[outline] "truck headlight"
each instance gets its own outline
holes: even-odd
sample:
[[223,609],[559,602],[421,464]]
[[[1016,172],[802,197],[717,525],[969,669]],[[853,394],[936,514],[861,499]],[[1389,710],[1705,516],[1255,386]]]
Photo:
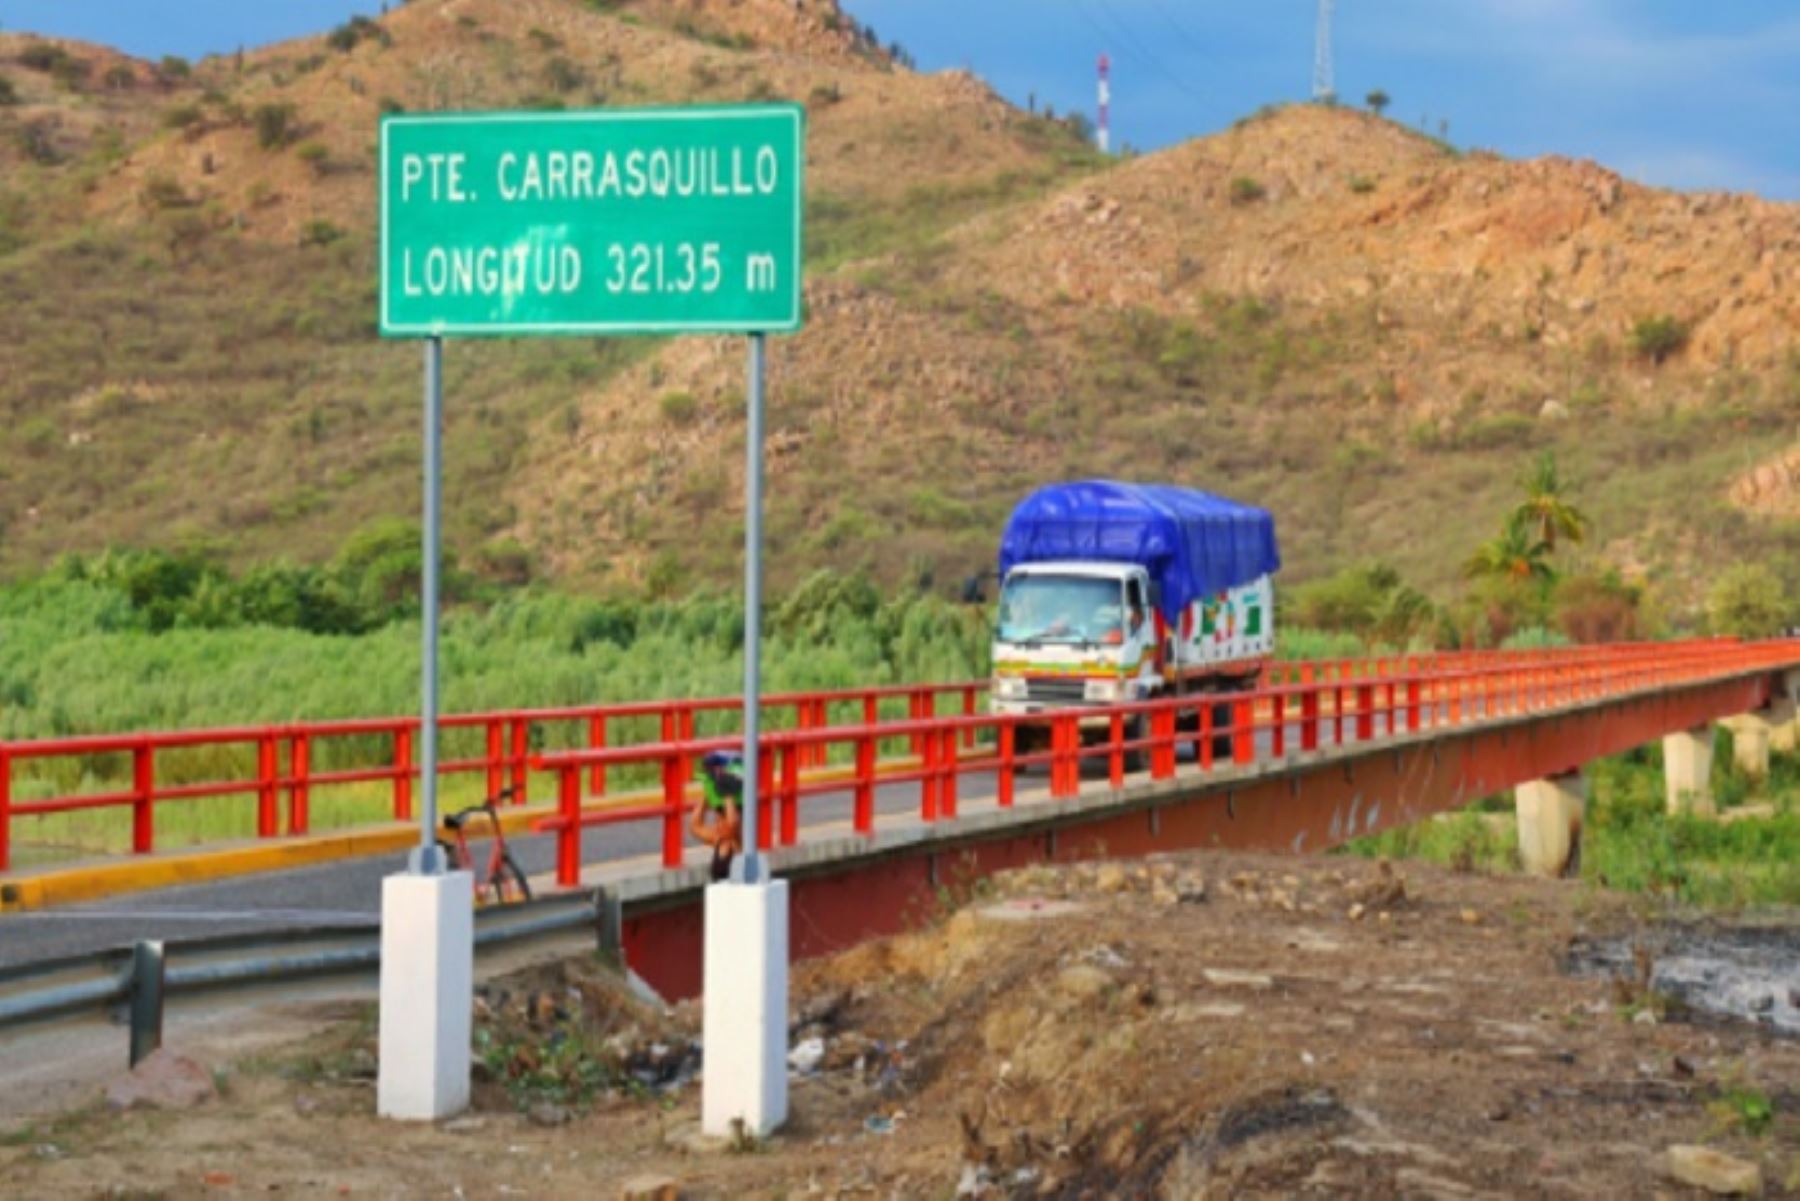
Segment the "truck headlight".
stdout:
[[1122,694],[1121,682],[1116,679],[1091,679],[1085,682],[1084,699],[1089,701],[1104,702],[1111,702],[1119,700]]
[[992,687],[993,698],[1000,700],[1024,700],[1027,695],[1027,683],[1023,677],[1013,676],[999,676],[994,679]]

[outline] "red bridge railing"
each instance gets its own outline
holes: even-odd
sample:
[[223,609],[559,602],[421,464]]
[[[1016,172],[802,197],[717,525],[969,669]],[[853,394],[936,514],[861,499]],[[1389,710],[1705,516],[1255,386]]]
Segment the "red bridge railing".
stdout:
[[[417,717],[390,717],[0,742],[0,872],[10,869],[15,821],[38,816],[110,807],[131,811],[130,850],[136,854],[150,854],[157,846],[157,814],[163,806],[204,798],[240,796],[254,811],[257,838],[309,834],[311,794],[324,787],[373,782],[390,784],[392,820],[411,820],[417,768]],[[484,775],[487,796],[513,785],[515,804],[525,804],[534,747],[560,726],[562,736],[596,751],[614,744],[625,724],[649,718],[658,730],[656,746],[694,737],[697,718],[707,714],[742,714],[741,697],[718,697],[450,715],[439,721],[440,732],[481,731],[483,753],[440,760],[439,776]],[[986,680],[777,694],[763,698],[762,709],[773,722],[791,721],[796,729],[817,728],[852,712],[865,724],[880,724],[883,703],[905,702],[907,721],[936,715],[948,697],[960,713],[974,714]],[[129,786],[27,798],[18,795],[23,764],[73,761],[76,775],[97,756],[129,756]],[[159,756],[197,748],[225,748],[238,753],[226,757],[248,764],[254,751],[254,775],[195,779],[175,784],[159,777]],[[386,755],[327,771],[315,766],[322,746],[353,739],[386,743]],[[592,798],[607,795],[608,762],[598,759],[587,767],[585,787]],[[804,767],[824,764],[824,745],[802,757]]]
[[[1447,730],[1493,719],[1544,711],[1675,685],[1800,666],[1800,642],[1745,644],[1722,640],[1287,664],[1273,666],[1253,691],[1136,702],[1029,717],[972,714],[770,732],[761,739],[757,844],[765,850],[797,843],[801,799],[828,793],[851,793],[853,829],[861,836],[874,834],[876,786],[912,782],[920,784],[918,819],[926,824],[957,817],[960,780],[972,773],[992,773],[998,807],[1013,806],[1018,768],[1046,766],[1051,799],[1078,794],[1084,761],[1104,760],[1110,787],[1123,785],[1128,756],[1143,754],[1152,780],[1175,776],[1179,746],[1191,743],[1199,772],[1256,761],[1258,732],[1266,732],[1271,756],[1376,740],[1424,730]],[[693,763],[708,751],[741,748],[741,739],[718,737],[536,756],[532,765],[558,776],[558,813],[533,823],[534,829],[558,834],[557,882],[570,888],[580,883],[582,830],[632,822],[660,823],[662,864],[673,869],[685,861],[683,822]],[[663,795],[652,803],[604,811],[583,811],[581,776],[596,766],[655,764],[663,781]],[[799,769],[830,747],[851,747],[853,768],[847,778],[805,780]],[[876,744],[902,734],[919,750],[915,764],[879,764]],[[1049,724],[1048,747],[1028,753],[1019,750],[1019,730]],[[1084,728],[1098,725],[1098,738],[1084,737]]]

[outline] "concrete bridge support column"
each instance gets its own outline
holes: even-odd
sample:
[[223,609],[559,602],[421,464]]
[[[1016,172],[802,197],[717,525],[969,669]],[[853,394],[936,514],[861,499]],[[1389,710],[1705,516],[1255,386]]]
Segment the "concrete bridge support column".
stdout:
[[1738,767],[1747,775],[1754,778],[1765,778],[1769,771],[1771,746],[1775,725],[1767,716],[1768,711],[1760,711],[1724,719],[1720,724],[1732,733],[1733,758]]
[[1580,840],[1587,793],[1586,781],[1579,772],[1531,781],[1515,787],[1515,799],[1521,861],[1526,872],[1543,877],[1573,876],[1579,872]]
[[[1800,708],[1793,699],[1775,699],[1768,708],[1745,716],[1759,722],[1766,727],[1768,751],[1781,753],[1792,753],[1800,748]],[[1727,724],[1736,730],[1735,722],[1743,719],[1735,719]]]
[[1710,789],[1714,736],[1710,724],[1664,736],[1663,743],[1667,813],[1714,816],[1715,806]]

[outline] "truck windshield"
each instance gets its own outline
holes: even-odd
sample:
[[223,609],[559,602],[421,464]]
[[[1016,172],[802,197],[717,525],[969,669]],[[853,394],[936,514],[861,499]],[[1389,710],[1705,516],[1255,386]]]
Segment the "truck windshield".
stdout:
[[1100,642],[1121,629],[1122,593],[1120,581],[1114,579],[1022,573],[1009,578],[1001,594],[997,636],[1000,641],[1016,643],[1039,642]]

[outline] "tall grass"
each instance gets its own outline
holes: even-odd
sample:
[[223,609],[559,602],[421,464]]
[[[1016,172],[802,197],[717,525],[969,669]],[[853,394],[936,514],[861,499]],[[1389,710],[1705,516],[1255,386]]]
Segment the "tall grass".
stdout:
[[[88,582],[43,580],[0,590],[0,735],[7,740],[417,713],[418,623],[402,620],[361,635],[324,635],[267,626],[143,631],[117,592]],[[737,600],[705,595],[674,603],[607,602],[543,591],[521,591],[487,607],[454,609],[446,615],[440,656],[446,713],[733,695],[742,688],[743,613]],[[764,656],[765,686],[771,692],[972,679],[986,673],[986,616],[924,595],[889,599],[866,587],[798,593],[771,615]],[[18,800],[118,790],[130,776],[129,756],[120,754],[15,763],[14,795]],[[254,798],[247,796],[158,805],[158,842],[207,841],[253,834]],[[129,834],[126,809],[21,820],[15,840],[58,852],[123,849]],[[254,749],[247,745],[170,750],[157,756],[158,784],[254,778]],[[314,830],[379,820],[392,812],[388,785],[318,789],[311,805]],[[392,762],[388,736],[359,736],[318,742],[311,762],[315,772]],[[533,751],[573,746],[585,735],[578,723],[533,727]],[[615,723],[609,733],[614,744],[654,740],[660,727],[646,718]],[[443,757],[477,757],[483,752],[483,730],[447,734]],[[737,729],[737,714],[701,714],[696,731],[703,735]],[[451,799],[476,799],[482,780],[475,775],[455,781]],[[614,772],[616,788],[649,782],[648,772]],[[905,701],[886,703],[885,717],[903,716]]]

